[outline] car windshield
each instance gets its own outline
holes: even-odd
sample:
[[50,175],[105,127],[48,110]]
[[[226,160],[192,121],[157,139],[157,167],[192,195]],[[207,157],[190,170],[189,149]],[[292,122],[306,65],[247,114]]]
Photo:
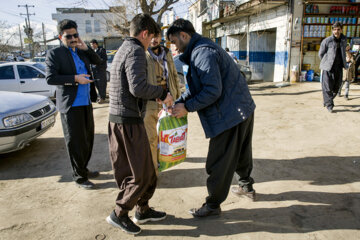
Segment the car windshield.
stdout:
[[45,65],[40,63],[37,63],[33,64],[33,66],[39,69],[44,72],[45,72]]

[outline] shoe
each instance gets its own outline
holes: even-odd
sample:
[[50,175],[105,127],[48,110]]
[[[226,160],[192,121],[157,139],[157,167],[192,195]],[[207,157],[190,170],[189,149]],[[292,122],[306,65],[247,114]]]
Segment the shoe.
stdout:
[[142,214],[137,211],[135,213],[135,217],[134,215],[133,221],[138,224],[142,224],[147,222],[150,221],[158,221],[162,220],[166,218],[166,213],[164,212],[156,211],[151,208],[150,208],[144,213],[142,213]]
[[141,232],[141,228],[136,225],[128,216],[127,214],[119,217],[116,216],[115,211],[113,211],[106,219],[107,222],[115,227],[117,227],[121,229],[126,233],[135,235]]
[[97,171],[88,171],[88,178],[95,178],[99,176],[101,174]]
[[97,103],[99,104],[103,104],[106,103],[105,99],[98,99]]
[[193,215],[194,217],[201,218],[211,216],[217,216],[221,214],[221,208],[219,207],[215,209],[210,209],[206,203],[204,203],[201,208],[195,209],[197,208],[190,209],[189,213]]
[[329,113],[333,113],[333,106],[328,106],[327,109]]
[[237,196],[240,197],[247,197],[251,199],[253,201],[257,200],[256,199],[256,194],[255,190],[249,191],[244,190],[243,187],[237,186],[235,187],[231,187],[231,192]]
[[95,184],[87,180],[88,181],[86,181],[82,183],[77,183],[76,181],[76,185],[80,188],[87,189],[93,189],[95,186]]
[[344,96],[345,100],[349,100],[348,96],[344,95],[346,96]]

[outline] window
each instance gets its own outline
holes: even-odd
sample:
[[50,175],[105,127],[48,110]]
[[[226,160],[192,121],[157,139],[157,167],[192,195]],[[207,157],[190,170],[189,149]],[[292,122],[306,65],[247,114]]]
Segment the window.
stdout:
[[44,65],[39,63],[35,63],[33,66],[43,71],[44,73],[46,70],[46,69]]
[[5,80],[11,79],[15,79],[14,70],[13,71],[13,66],[11,65],[12,66],[8,66],[0,67],[0,80],[2,80],[7,79]]
[[85,21],[86,29],[86,33],[91,33],[92,31],[91,20],[87,20]]
[[101,31],[100,26],[100,21],[98,20],[94,20],[94,31],[96,32],[100,32]]
[[40,73],[40,72],[33,68],[28,66],[23,65],[19,65],[17,66],[20,79],[24,79],[37,78]]

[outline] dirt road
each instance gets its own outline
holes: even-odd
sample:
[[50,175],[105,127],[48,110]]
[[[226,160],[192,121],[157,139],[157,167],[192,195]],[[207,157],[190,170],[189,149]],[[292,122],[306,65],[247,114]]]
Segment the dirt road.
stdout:
[[[256,182],[254,186],[258,194],[258,202],[253,202],[230,195],[222,205],[222,217],[205,220],[194,219],[187,213],[191,207],[199,207],[203,202],[207,192],[205,184],[207,175],[204,169],[208,144],[196,114],[189,114],[188,160],[182,164],[161,173],[157,190],[150,204],[157,209],[168,212],[168,218],[161,222],[142,225],[143,232],[135,239],[190,239],[194,238],[207,239],[257,239],[261,240],[340,239],[353,240],[360,239],[360,111],[360,85],[351,85],[350,102],[340,98],[335,99],[335,113],[331,114],[322,107],[320,83],[303,83],[281,88],[274,87],[273,83],[263,83],[250,86],[256,104],[255,123],[253,144],[254,156],[254,165],[253,176]],[[95,146],[89,168],[101,171],[101,176],[94,181],[98,188],[90,191],[77,188],[71,178],[70,164],[66,154],[59,115],[55,127],[21,151],[0,156],[0,239],[8,240],[19,239],[35,240],[42,239],[130,239],[134,238],[107,224],[105,219],[114,207],[114,202],[117,192],[108,155],[107,130],[108,106],[95,104],[94,111],[96,126]]]

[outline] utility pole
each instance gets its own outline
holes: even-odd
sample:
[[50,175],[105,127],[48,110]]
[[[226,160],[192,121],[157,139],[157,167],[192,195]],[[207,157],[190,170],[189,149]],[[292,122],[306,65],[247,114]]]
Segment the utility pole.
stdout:
[[27,19],[25,19],[26,25],[24,28],[24,30],[28,38],[30,54],[30,56],[32,59],[34,55],[33,40],[33,29],[31,28],[30,21],[30,15],[35,15],[35,13],[29,14],[29,12],[28,8],[31,7],[35,7],[34,5],[30,5],[26,4],[27,5],[18,5],[18,7],[25,7],[26,9],[26,14],[24,14],[20,13],[21,17],[22,15],[27,16]]
[[44,46],[45,50],[44,48],[45,52],[47,50],[46,41],[45,26],[43,22],[42,24],[42,28],[43,36]]
[[23,45],[21,32],[20,23],[19,26],[19,32],[20,40],[21,48],[21,52],[23,52]]

